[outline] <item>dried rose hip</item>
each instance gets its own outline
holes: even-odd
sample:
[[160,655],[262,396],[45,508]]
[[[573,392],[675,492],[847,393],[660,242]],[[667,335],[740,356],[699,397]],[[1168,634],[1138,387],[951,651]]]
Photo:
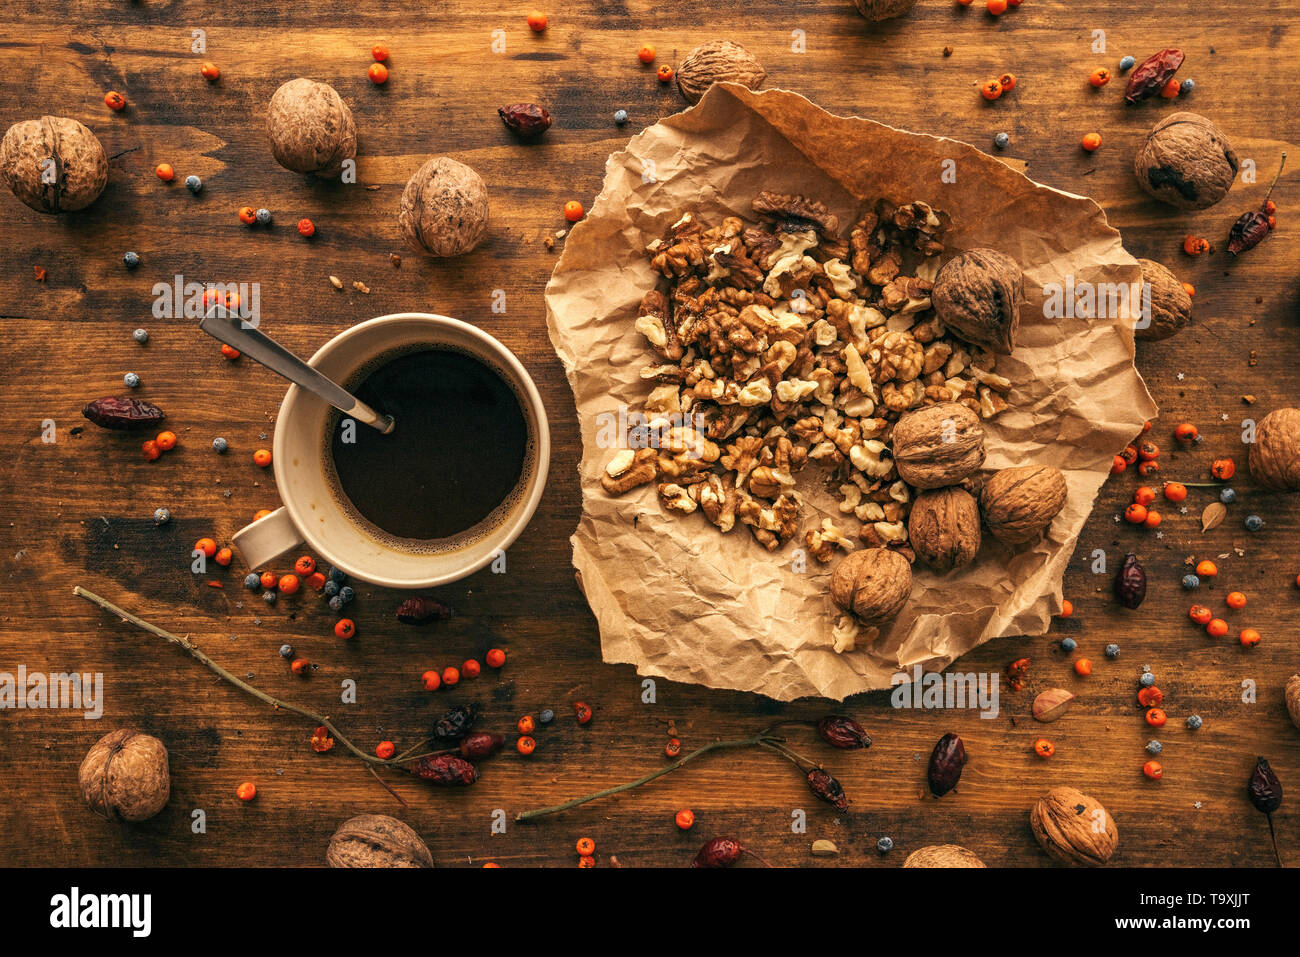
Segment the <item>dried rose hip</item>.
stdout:
[[846,795],[838,780],[822,769],[814,769],[808,773],[808,781],[810,789],[815,796],[841,811],[847,811],[849,802]]
[[539,135],[544,132],[551,126],[552,120],[547,110],[539,105],[530,103],[518,103],[498,108],[498,113],[506,126],[521,137],[530,137]]
[[939,740],[931,755],[928,770],[928,779],[930,790],[935,797],[940,797],[955,788],[958,783],[967,760],[964,744],[956,733],[947,733]]
[[445,742],[458,741],[466,736],[473,724],[476,717],[475,708],[471,705],[464,705],[451,708],[436,722],[433,733],[435,739]]
[[1123,564],[1114,579],[1114,594],[1117,601],[1123,606],[1130,609],[1137,609],[1145,599],[1147,586],[1146,574],[1136,555],[1131,553],[1125,556]]
[[468,735],[461,740],[459,746],[461,757],[468,759],[480,759],[488,757],[503,747],[504,741],[503,735],[497,733],[481,732],[475,732]]
[[831,715],[818,721],[817,729],[819,736],[826,742],[836,748],[849,749],[868,748],[872,744],[871,739],[859,723],[847,716]]
[[397,609],[396,616],[399,622],[406,624],[424,624],[429,622],[445,620],[453,616],[453,609],[434,600],[422,597],[414,597],[403,602]]
[[435,756],[427,756],[416,761],[410,769],[414,775],[439,786],[470,786],[477,780],[477,771],[471,763],[453,755],[444,754]]
[[725,837],[717,837],[707,842],[697,854],[692,863],[692,868],[720,868],[732,866],[745,851],[739,841]]
[[119,397],[108,396],[94,400],[83,408],[82,414],[93,423],[103,428],[117,430],[137,429],[149,426],[165,418],[165,414],[162,409],[144,400],[125,396]]
[[1183,52],[1173,47],[1156,53],[1136,67],[1130,75],[1126,90],[1125,99],[1128,104],[1133,104],[1160,93],[1181,66],[1185,58]]

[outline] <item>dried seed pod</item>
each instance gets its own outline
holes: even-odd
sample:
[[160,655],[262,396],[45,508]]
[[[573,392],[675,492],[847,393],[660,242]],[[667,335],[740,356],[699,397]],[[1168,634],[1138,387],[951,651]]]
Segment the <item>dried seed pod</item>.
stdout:
[[9,128],[0,144],[0,179],[25,205],[39,212],[54,213],[83,209],[100,196],[108,181],[108,163],[102,144],[90,130],[78,121],[64,117],[44,116],[39,119],[17,122]]
[[443,754],[421,758],[408,768],[411,773],[438,786],[460,787],[473,785],[477,779],[477,772],[475,766],[456,755]]
[[151,818],[160,812],[168,801],[170,790],[168,756],[165,746],[156,738],[131,729],[122,729],[103,736],[89,751],[80,766],[78,776],[82,796],[93,811],[111,820],[137,822]]
[[986,866],[980,858],[968,849],[957,845],[933,845],[920,848],[909,855],[904,862],[903,867],[908,868],[985,868]]
[[949,260],[939,271],[930,296],[939,319],[962,339],[1004,355],[1011,355],[1018,326],[1020,302],[1024,297],[1023,275],[1019,265],[1011,257],[992,249],[981,248],[967,251]]
[[351,111],[334,88],[327,84],[300,77],[280,86],[272,96],[267,113],[267,131],[274,157],[281,166],[292,171],[326,178],[340,175],[345,160],[355,159],[357,143],[355,124]]
[[1104,864],[1111,858],[1118,844],[1118,830],[1112,818],[1098,801],[1070,787],[1059,787],[1051,790],[1034,804],[1029,815],[1031,829],[1040,846],[1053,858],[1063,863],[1096,866]]
[[718,868],[729,867],[735,864],[746,851],[739,841],[728,837],[715,837],[702,846],[691,864],[692,868]]
[[862,16],[873,22],[877,22],[898,17],[910,12],[916,4],[917,0],[854,0],[855,5]]
[[488,195],[482,179],[472,168],[449,157],[436,157],[423,164],[408,181],[402,195],[398,220],[399,229],[406,243],[413,249],[441,258],[458,256],[470,251],[478,245],[486,231],[489,213]]
[[1067,487],[1063,473],[1058,469],[1048,466],[1027,466],[1000,470],[982,488],[980,502],[984,512],[984,519],[994,537],[1007,545],[1019,545],[1035,539],[1046,530],[1064,505],[1067,495]]
[[927,777],[931,793],[936,797],[941,797],[957,786],[967,760],[964,744],[956,733],[949,733],[940,738],[932,752],[929,762]]
[[977,554],[981,541],[979,508],[974,497],[962,488],[952,486],[921,492],[913,503],[908,523],[910,545],[934,572],[944,573],[969,564]]
[[1123,606],[1130,609],[1137,609],[1145,599],[1147,584],[1146,573],[1137,556],[1131,553],[1125,557],[1121,567],[1114,577],[1113,590],[1116,600]]
[[822,718],[817,725],[818,735],[831,746],[841,749],[857,749],[870,747],[872,742],[864,728],[854,719],[840,715],[832,715]]
[[415,597],[406,600],[398,608],[396,612],[397,620],[402,623],[419,625],[448,619],[453,616],[453,609],[435,600],[423,597]]
[[435,865],[428,847],[415,831],[402,821],[385,815],[362,814],[343,822],[331,837],[326,854],[326,864],[332,868],[431,868]]
[[807,779],[810,789],[815,796],[841,811],[848,811],[849,801],[840,782],[827,772],[819,767],[808,772]]
[[1195,210],[1208,208],[1223,199],[1235,180],[1239,165],[1237,156],[1222,131],[1208,118],[1189,112],[1178,112],[1162,120],[1147,134],[1135,157],[1135,174],[1142,189],[1155,198],[1178,208]]
[[756,59],[742,46],[727,40],[718,40],[703,44],[694,49],[682,62],[677,72],[678,87],[689,103],[697,103],[715,82],[737,82],[752,90],[759,90],[767,74]]
[[165,413],[158,407],[146,401],[127,396],[117,397],[108,396],[89,402],[82,410],[83,416],[99,427],[115,430],[128,430],[151,426],[165,418]]
[[1300,730],[1300,673],[1290,676],[1286,684],[1284,694],[1286,706],[1292,722],[1296,728]]
[[831,582],[831,598],[839,608],[855,615],[863,624],[876,624],[891,620],[901,611],[910,594],[912,583],[911,567],[906,558],[894,551],[882,548],[872,548],[853,552],[841,559],[833,572]]
[[531,103],[516,103],[499,108],[498,113],[506,127],[522,138],[529,138],[537,136],[549,129],[552,123],[551,115],[543,106]]
[[462,705],[450,708],[435,724],[433,731],[433,737],[442,742],[455,742],[466,736],[472,728],[477,716],[476,710],[473,705]]
[[1281,408],[1271,412],[1257,423],[1254,443],[1249,446],[1248,460],[1251,476],[1262,486],[1269,489],[1291,491],[1300,490],[1300,408]]
[[504,746],[504,736],[498,733],[484,732],[472,732],[462,739],[458,745],[461,757],[470,760],[477,760],[489,757]]
[[891,438],[893,455],[899,475],[904,481],[916,488],[929,489],[957,484],[976,472],[985,461],[984,432],[978,416],[966,406],[959,403],[941,403],[904,414],[895,425]]
[[1150,290],[1149,316],[1143,316],[1135,326],[1135,337],[1142,340],[1161,340],[1171,337],[1185,327],[1191,320],[1192,301],[1182,283],[1163,265],[1148,259],[1139,259],[1144,286]]

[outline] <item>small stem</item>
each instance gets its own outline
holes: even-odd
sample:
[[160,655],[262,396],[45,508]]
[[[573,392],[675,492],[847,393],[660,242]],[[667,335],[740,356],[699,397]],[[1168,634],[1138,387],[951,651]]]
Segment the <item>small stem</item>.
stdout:
[[1281,155],[1281,162],[1278,170],[1265,196],[1265,205],[1266,205],[1276,185],[1285,166],[1287,155],[1285,151]]
[[1275,831],[1274,824],[1271,812],[1266,814],[1270,830],[1275,857],[1279,867],[1284,867],[1282,861]]
[[805,759],[792,750],[779,743],[775,743],[775,739],[766,738],[759,741],[759,746],[763,747],[789,760],[804,773],[808,773],[811,767],[805,767]]
[[392,797],[404,808],[409,808],[409,804],[386,782],[380,777],[378,773],[372,765],[366,765],[366,769],[371,773],[382,787],[389,792]]
[[633,789],[679,769],[694,759],[712,751],[733,748],[755,746],[761,744],[765,736],[765,732],[761,732],[753,737],[713,742],[691,752],[669,765],[635,780],[556,805],[521,812],[515,817],[516,822],[525,822],[547,815],[561,812],[598,799]]

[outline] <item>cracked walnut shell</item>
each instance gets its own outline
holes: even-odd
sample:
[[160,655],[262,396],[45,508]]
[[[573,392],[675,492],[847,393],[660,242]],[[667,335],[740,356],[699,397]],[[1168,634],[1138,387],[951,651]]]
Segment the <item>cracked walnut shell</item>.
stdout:
[[986,866],[980,858],[968,849],[957,845],[932,845],[920,848],[908,855],[903,864],[904,868],[985,868]]
[[294,172],[316,175],[323,178],[336,176],[341,172],[344,160],[355,159],[357,145],[355,125],[351,111],[336,90],[327,84],[300,77],[281,85],[272,96],[267,112],[267,131],[275,159],[282,166]]
[[870,21],[876,22],[901,16],[911,11],[916,4],[917,0],[854,0],[855,5],[862,16]]
[[78,779],[82,797],[94,812],[111,820],[135,822],[144,821],[157,815],[167,803],[170,793],[170,782],[167,750],[159,739],[131,729],[121,729],[106,735],[91,747],[79,768]]
[[1239,165],[1238,158],[1222,131],[1207,118],[1191,112],[1177,112],[1162,120],[1147,134],[1135,157],[1134,167],[1139,186],[1152,197],[1181,209],[1196,210],[1208,208],[1223,199],[1235,180]]
[[413,829],[403,822],[385,815],[360,814],[342,823],[331,837],[326,854],[326,862],[330,868],[434,868],[434,863],[428,847]]
[[996,250],[980,248],[964,252],[945,263],[935,279],[930,298],[939,319],[960,338],[1000,354],[1011,355],[1019,320],[1020,303],[1024,295],[1023,275],[1019,265],[1010,257]]
[[984,433],[978,415],[964,404],[948,402],[927,407],[902,415],[892,431],[893,454],[899,477],[915,488],[930,489],[957,484],[978,470],[985,460]]
[[1064,505],[1067,495],[1067,485],[1063,474],[1059,469],[1049,466],[1025,466],[999,470],[984,484],[980,498],[985,521],[992,535],[1004,544],[1017,545],[1033,540],[1046,530]]
[[1118,844],[1118,830],[1112,818],[1098,801],[1071,787],[1058,787],[1053,789],[1035,803],[1029,813],[1031,830],[1040,845],[1051,857],[1063,863],[1096,866],[1104,864],[1111,858]]
[[44,115],[41,119],[17,122],[9,128],[0,144],[0,178],[21,202],[38,212],[51,213],[79,210],[91,204],[102,193],[108,179],[108,164],[102,144],[87,127],[73,119]]
[[1149,320],[1135,325],[1135,338],[1143,340],[1154,341],[1166,339],[1174,335],[1187,325],[1191,318],[1192,300],[1183,286],[1169,270],[1161,264],[1147,259],[1139,259],[1143,281],[1150,291]]
[[715,82],[737,82],[752,90],[759,90],[767,74],[756,59],[743,47],[726,39],[703,44],[694,49],[682,62],[677,72],[678,87],[689,103],[697,103]]
[[914,551],[934,572],[945,573],[969,564],[976,556],[981,543],[980,516],[976,501],[970,493],[959,487],[946,487],[923,492],[914,501],[908,519],[909,540]]
[[1284,697],[1289,716],[1294,726],[1300,730],[1300,674],[1294,674],[1288,680],[1285,686]]
[[402,194],[398,218],[399,230],[409,247],[442,259],[468,253],[477,246],[485,233],[489,214],[489,206],[486,188],[480,176],[468,166],[446,156],[429,159],[410,178]]
[[1272,411],[1259,422],[1256,428],[1255,442],[1249,446],[1248,459],[1251,476],[1267,489],[1291,491],[1300,490],[1300,408],[1283,408]]
[[907,559],[897,552],[883,548],[871,548],[851,553],[843,558],[834,569],[831,581],[831,598],[839,608],[855,615],[861,623],[870,625],[890,621],[902,610],[910,595],[912,583],[912,571]]

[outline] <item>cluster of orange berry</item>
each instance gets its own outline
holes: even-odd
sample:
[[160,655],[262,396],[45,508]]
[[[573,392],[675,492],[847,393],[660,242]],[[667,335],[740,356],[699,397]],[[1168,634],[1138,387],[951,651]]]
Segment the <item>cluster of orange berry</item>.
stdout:
[[987,81],[981,85],[981,93],[984,99],[991,101],[998,99],[1005,93],[1015,89],[1018,82],[1015,75],[1008,72]]
[[228,547],[218,547],[214,539],[205,537],[198,540],[193,547],[193,553],[200,553],[206,558],[211,558],[219,565],[226,568],[233,562],[233,550]]
[[[1215,616],[1209,607],[1196,603],[1189,610],[1189,619],[1205,627],[1207,634],[1214,638],[1221,638],[1229,633],[1230,627],[1224,619]],[[1238,638],[1243,647],[1250,648],[1260,643],[1261,635],[1256,629],[1248,627],[1240,630]],[[1239,591],[1232,591],[1225,596],[1225,603],[1230,609],[1239,610],[1247,605],[1247,596]],[[1202,578],[1213,577],[1219,572],[1213,562],[1206,560],[1198,564],[1196,570],[1197,575]]]
[[[444,686],[451,687],[459,683],[462,677],[473,678],[480,675],[482,666],[477,659],[470,658],[463,662],[460,668],[449,666],[440,671],[430,669],[422,674],[421,681],[425,690],[435,691]],[[493,648],[486,653],[485,660],[490,668],[499,669],[505,664],[506,654],[502,649]]]
[[163,430],[153,439],[145,441],[142,446],[142,450],[145,460],[151,462],[160,458],[163,452],[171,451],[178,443],[178,439],[174,432]]

